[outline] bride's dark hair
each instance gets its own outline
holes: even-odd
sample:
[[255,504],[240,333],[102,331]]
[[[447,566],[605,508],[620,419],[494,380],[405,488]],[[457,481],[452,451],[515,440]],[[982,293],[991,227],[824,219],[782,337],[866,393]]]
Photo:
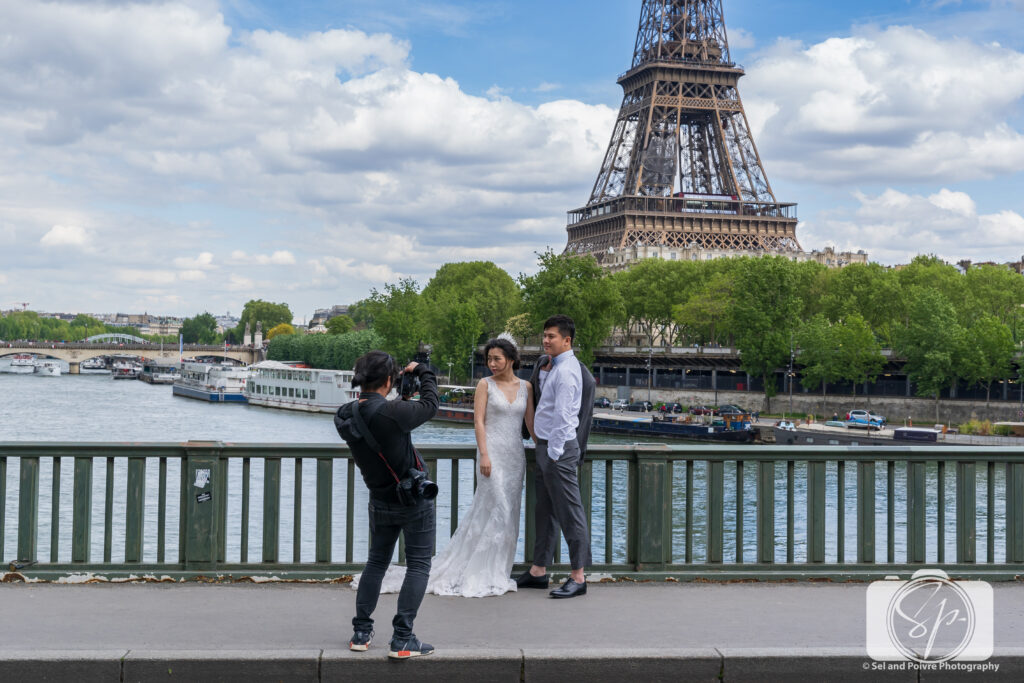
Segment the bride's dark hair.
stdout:
[[512,368],[515,372],[520,369],[521,365],[519,353],[515,346],[506,339],[492,338],[486,344],[484,350],[484,357],[486,362],[487,355],[491,349],[498,348],[512,364]]

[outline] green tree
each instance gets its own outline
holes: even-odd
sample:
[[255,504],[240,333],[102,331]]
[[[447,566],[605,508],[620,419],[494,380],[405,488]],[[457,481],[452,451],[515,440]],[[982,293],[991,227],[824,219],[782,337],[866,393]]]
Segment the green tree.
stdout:
[[802,367],[801,374],[801,385],[810,390],[816,390],[820,385],[822,394],[822,414],[827,416],[827,384],[836,382],[841,376],[838,348],[839,343],[837,329],[820,313],[805,323],[796,331],[794,338],[799,349],[798,361]]
[[664,260],[659,258],[649,258],[641,261],[630,268],[615,274],[611,278],[617,287],[623,301],[622,316],[619,323],[628,333],[636,332],[646,337],[648,346],[653,346],[655,339],[659,337],[671,343],[676,337],[677,320],[673,314],[673,308],[686,297],[686,269],[690,263],[686,262]]
[[286,303],[273,303],[257,299],[248,301],[244,307],[234,336],[241,338],[244,334],[244,330],[247,322],[250,326],[250,332],[255,333],[257,322],[261,323],[264,335],[279,324],[285,323],[290,324],[294,316]]
[[962,373],[964,378],[970,383],[976,383],[986,386],[986,407],[989,406],[992,381],[1008,378],[1011,374],[1015,349],[1010,329],[994,315],[986,314],[978,318],[966,331],[966,350]]
[[492,337],[502,332],[509,317],[518,312],[521,305],[521,296],[515,281],[507,272],[489,261],[446,263],[439,268],[423,290],[422,297],[428,304],[428,312],[432,302],[444,302],[442,306],[448,306],[451,300],[471,304],[481,325],[481,336]]
[[623,301],[618,289],[592,256],[559,255],[549,250],[538,256],[539,272],[531,276],[521,275],[519,281],[523,291],[523,304],[534,329],[539,333],[543,322],[552,315],[563,314],[572,317],[576,326],[576,337],[573,341],[577,356],[588,366],[592,364],[594,351],[608,336],[617,320],[622,318]]
[[365,312],[373,321],[373,328],[384,340],[383,350],[390,353],[401,363],[412,360],[418,349],[418,344],[428,341],[425,317],[425,308],[416,282],[407,277],[396,284],[386,284],[383,292],[374,289],[368,299],[364,300]]
[[673,307],[673,315],[683,333],[690,339],[702,344],[723,343],[730,335],[729,325],[733,300],[734,277],[730,271],[718,271],[711,274],[684,302]]
[[939,291],[918,287],[908,309],[908,325],[900,334],[898,351],[906,358],[905,369],[909,377],[917,386],[918,395],[935,397],[935,422],[939,422],[939,397],[942,389],[951,386],[957,377],[957,368],[965,347],[965,332],[959,323],[952,303]]
[[473,357],[484,326],[475,306],[471,302],[460,301],[454,297],[448,297],[433,303],[430,324],[433,347],[432,361],[439,367],[450,368],[451,380],[457,382],[471,381],[470,362]]
[[211,344],[215,343],[217,336],[216,327],[217,325],[216,320],[208,311],[191,318],[187,318],[183,321],[180,333],[181,333],[184,343],[195,344]]
[[355,327],[354,321],[348,315],[339,315],[328,320],[325,326],[330,334],[334,335],[343,334],[352,331]]
[[857,385],[874,381],[886,364],[881,347],[867,322],[857,313],[851,313],[835,327],[835,341],[837,345],[837,362],[839,378],[852,382],[855,408],[856,407]]
[[798,317],[802,304],[797,287],[796,264],[784,257],[739,258],[736,269],[735,294],[732,310],[732,326],[735,331],[735,342],[740,354],[741,366],[746,372],[763,380],[767,411],[770,405],[770,398],[776,394],[775,371],[788,363],[793,334],[799,323]]

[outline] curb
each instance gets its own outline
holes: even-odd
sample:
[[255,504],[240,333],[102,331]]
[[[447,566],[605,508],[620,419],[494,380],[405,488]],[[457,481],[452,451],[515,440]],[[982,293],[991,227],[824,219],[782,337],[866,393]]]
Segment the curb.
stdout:
[[590,681],[822,681],[917,681],[926,682],[994,680],[1024,681],[1024,648],[998,649],[988,663],[1000,667],[995,671],[964,671],[955,666],[924,668],[900,661],[888,668],[869,659],[862,648],[755,648],[625,649],[619,652],[608,649],[446,649],[412,662],[388,660],[386,647],[378,647],[366,653],[354,653],[344,649],[318,650],[33,650],[0,650],[0,680],[16,680],[25,682],[74,680],[82,683],[131,683],[154,680],[205,681],[306,681],[322,683],[356,680],[393,681],[484,681],[535,682],[562,681],[577,678]]

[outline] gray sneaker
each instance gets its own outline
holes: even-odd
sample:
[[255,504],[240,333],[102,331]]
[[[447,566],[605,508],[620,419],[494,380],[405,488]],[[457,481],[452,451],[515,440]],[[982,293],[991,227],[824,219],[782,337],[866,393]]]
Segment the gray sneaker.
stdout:
[[367,651],[372,641],[373,631],[361,631],[357,630],[354,633],[350,641],[349,646],[350,650],[355,651]]
[[390,647],[389,658],[398,659],[404,659],[408,658],[428,655],[434,653],[434,646],[422,642],[414,635],[409,638],[402,640],[392,639]]

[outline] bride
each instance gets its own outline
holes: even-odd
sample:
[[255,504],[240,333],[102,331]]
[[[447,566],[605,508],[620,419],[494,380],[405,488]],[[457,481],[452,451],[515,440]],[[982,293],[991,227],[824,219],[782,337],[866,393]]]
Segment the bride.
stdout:
[[[482,378],[475,391],[474,420],[477,447],[477,466],[480,475],[471,507],[447,545],[433,560],[426,592],[448,596],[481,597],[497,595],[516,590],[516,581],[510,578],[519,531],[520,510],[525,471],[525,452],[520,428],[524,420],[532,437],[534,411],[532,390],[529,382],[519,379],[514,373],[520,366],[518,349],[509,335],[503,334],[485,344],[486,363],[493,376]],[[405,567],[391,565],[382,584],[382,592],[399,592],[405,572]],[[357,576],[352,587],[359,584]]]

